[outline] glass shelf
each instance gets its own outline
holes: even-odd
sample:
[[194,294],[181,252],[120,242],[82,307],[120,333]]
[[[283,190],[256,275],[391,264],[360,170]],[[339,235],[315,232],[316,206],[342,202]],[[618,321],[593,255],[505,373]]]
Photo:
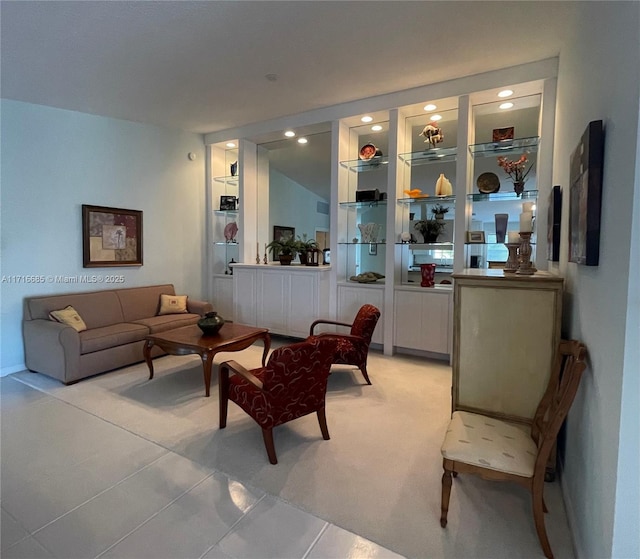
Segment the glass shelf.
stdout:
[[363,172],[379,170],[386,167],[382,167],[388,164],[388,156],[378,156],[368,160],[363,160],[359,159],[355,160],[341,161],[340,164],[344,167],[355,172]]
[[538,190],[524,190],[520,196],[517,196],[515,192],[500,192],[485,194],[480,193],[468,194],[467,199],[468,201],[479,202],[508,201],[517,201],[529,199],[537,199],[538,195]]
[[457,153],[457,147],[452,147],[450,148],[436,148],[420,151],[400,154],[399,157],[402,161],[412,166],[434,163],[441,163],[455,161]]
[[351,245],[355,246],[372,245],[386,245],[386,242],[363,242],[357,241],[359,242],[339,242],[336,244],[341,245],[349,246]]
[[235,216],[239,214],[239,210],[213,210],[215,215],[228,215]]
[[540,139],[539,136],[532,137],[483,143],[479,144],[474,144],[469,146],[469,151],[473,157],[488,157],[506,153],[519,151],[520,152],[525,151],[529,153],[537,152],[537,148]]
[[445,242],[423,243],[403,243],[399,242],[398,245],[403,246],[408,246],[409,250],[415,251],[422,250],[442,249],[443,250],[453,250],[453,246],[454,246],[452,242]]
[[231,242],[223,241],[214,241],[213,244],[218,246],[222,246],[235,247],[239,246],[239,243],[236,241]]
[[341,202],[340,201],[339,206],[344,207],[362,208],[375,207],[388,204],[386,199],[384,200],[355,202],[357,201]]
[[396,202],[406,204],[427,203],[434,203],[432,204],[441,203],[455,203],[455,196],[425,196],[423,197],[419,197],[399,198]]
[[239,184],[239,175],[232,175],[228,176],[215,177],[212,179],[216,182],[228,184],[236,186]]

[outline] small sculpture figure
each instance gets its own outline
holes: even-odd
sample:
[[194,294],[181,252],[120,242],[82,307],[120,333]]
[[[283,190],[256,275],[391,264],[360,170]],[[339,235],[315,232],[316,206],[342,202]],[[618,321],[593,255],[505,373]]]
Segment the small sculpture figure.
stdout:
[[237,174],[238,166],[238,162],[236,161],[230,165],[230,168],[231,176],[236,176]]
[[442,130],[435,123],[431,122],[432,123],[427,124],[419,135],[425,137],[425,143],[429,143],[431,148],[435,148],[436,144],[443,142],[444,136]]

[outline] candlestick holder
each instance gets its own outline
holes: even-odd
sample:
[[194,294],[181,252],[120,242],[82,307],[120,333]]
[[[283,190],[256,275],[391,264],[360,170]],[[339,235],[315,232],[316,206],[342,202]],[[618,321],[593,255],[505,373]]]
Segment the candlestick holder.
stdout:
[[537,270],[531,261],[532,248],[531,247],[530,240],[532,233],[530,232],[521,232],[519,233],[521,240],[519,251],[519,265],[516,274],[521,275],[533,275]]
[[508,250],[508,258],[503,269],[504,273],[514,273],[518,270],[519,266],[518,255],[518,248],[520,247],[520,243],[504,243]]
[[265,251],[263,258],[263,264],[268,264],[268,261],[267,254]]
[[261,262],[261,260],[259,252],[257,252],[256,259],[256,264],[260,264]]

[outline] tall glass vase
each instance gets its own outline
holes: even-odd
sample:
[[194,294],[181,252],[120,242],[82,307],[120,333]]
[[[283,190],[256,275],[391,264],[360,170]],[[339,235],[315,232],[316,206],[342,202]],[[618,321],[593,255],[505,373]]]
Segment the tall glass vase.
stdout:
[[509,215],[505,213],[498,213],[494,215],[495,219],[496,243],[504,243],[507,229],[508,219]]
[[434,287],[435,283],[434,279],[436,266],[435,264],[420,264],[421,278],[422,280],[420,285],[423,287]]

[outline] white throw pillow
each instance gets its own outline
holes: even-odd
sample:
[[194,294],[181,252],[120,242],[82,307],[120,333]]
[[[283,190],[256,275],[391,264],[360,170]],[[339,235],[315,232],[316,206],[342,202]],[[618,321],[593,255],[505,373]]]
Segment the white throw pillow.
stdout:
[[187,313],[187,296],[160,294],[160,308],[158,315],[174,314]]
[[85,331],[87,327],[84,321],[73,307],[70,305],[63,309],[51,311],[49,314],[49,318],[54,321],[73,327],[78,332]]

